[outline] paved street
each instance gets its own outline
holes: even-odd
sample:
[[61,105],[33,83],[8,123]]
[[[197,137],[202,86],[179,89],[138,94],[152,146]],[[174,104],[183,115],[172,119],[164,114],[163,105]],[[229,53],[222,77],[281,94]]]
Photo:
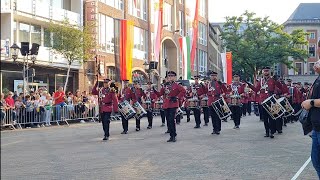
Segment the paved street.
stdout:
[[[264,138],[264,125],[254,115],[242,119],[241,130],[232,130],[233,125],[232,121],[222,123],[222,130],[221,135],[211,135],[212,125],[198,129],[194,129],[194,121],[187,123],[185,117],[177,128],[177,143],[167,143],[168,134],[164,134],[166,127],[160,127],[160,118],[156,117],[153,129],[147,130],[147,119],[143,118],[141,132],[134,132],[135,121],[131,120],[129,124],[129,134],[121,136],[122,127],[119,121],[111,123],[111,137],[109,142],[102,141],[102,129],[101,124],[94,123],[78,124],[71,124],[70,127],[65,126],[57,127],[10,131],[1,132],[1,179],[102,179],[106,180],[165,179],[211,179],[215,180],[238,179],[252,180],[265,179],[270,180],[277,179],[290,180],[309,157],[311,146],[311,138],[303,136],[300,123],[289,124],[282,135],[276,135],[274,139]],[[316,174],[310,162],[298,179],[313,180],[317,179]]]

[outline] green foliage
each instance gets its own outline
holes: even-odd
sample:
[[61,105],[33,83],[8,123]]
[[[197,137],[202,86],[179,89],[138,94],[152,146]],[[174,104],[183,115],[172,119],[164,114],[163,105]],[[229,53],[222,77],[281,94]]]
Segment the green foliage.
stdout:
[[63,22],[58,23],[50,22],[48,30],[53,33],[53,43],[52,50],[56,53],[61,55],[68,60],[69,66],[76,60],[82,63],[90,59],[93,59],[94,55],[93,53],[90,53],[90,49],[95,49],[95,42],[91,35],[89,31],[90,27],[86,26],[87,27],[80,27],[70,24],[68,20],[64,20]]
[[260,69],[265,66],[272,66],[277,63],[281,63],[284,64],[290,68],[292,64],[288,59],[289,55],[296,59],[305,59],[308,55],[307,51],[304,47],[307,43],[306,37],[307,33],[303,32],[303,30],[295,30],[290,34],[283,31],[284,27],[272,21],[267,17],[263,18],[255,17],[255,14],[247,11],[239,17],[234,16],[232,17],[226,17],[226,22],[224,25],[224,31],[222,35],[227,51],[231,51],[233,56],[233,69],[238,72],[243,71],[247,77],[255,77]]

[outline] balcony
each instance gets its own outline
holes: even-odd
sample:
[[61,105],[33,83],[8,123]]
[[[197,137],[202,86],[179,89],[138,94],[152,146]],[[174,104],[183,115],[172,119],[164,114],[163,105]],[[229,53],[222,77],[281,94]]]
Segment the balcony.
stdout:
[[[20,14],[21,15],[25,14],[35,16],[33,17],[48,19],[46,20],[63,21],[64,19],[68,19],[72,24],[79,25],[79,27],[82,23],[81,22],[81,18],[80,14],[60,8],[50,6],[46,3],[41,2],[43,1],[37,0],[15,0],[15,10],[24,14]],[[2,0],[1,0],[1,6],[3,2]],[[7,1],[11,1],[9,0],[4,0]]]

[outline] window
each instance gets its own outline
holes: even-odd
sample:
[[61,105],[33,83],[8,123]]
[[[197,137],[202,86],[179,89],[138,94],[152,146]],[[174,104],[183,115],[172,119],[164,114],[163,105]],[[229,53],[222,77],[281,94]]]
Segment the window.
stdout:
[[19,41],[22,42],[30,42],[30,25],[28,24],[20,23],[19,26]]
[[315,33],[314,32],[310,32],[309,35],[309,39],[315,39]]
[[36,43],[40,45],[41,45],[41,26],[33,25],[29,26],[31,27],[31,43]]
[[51,40],[51,34],[49,30],[45,29],[44,30],[44,47],[52,47]]
[[102,14],[100,14],[99,21],[99,27],[100,25],[99,32],[99,42],[101,50],[102,51],[110,53],[114,53],[114,19],[108,16],[106,16]]
[[198,52],[199,69],[199,72],[206,72],[207,70],[207,52],[204,51],[199,49]]
[[168,30],[171,31],[172,31],[172,21],[171,17],[172,19],[171,13],[172,15],[172,6],[170,4],[166,3],[164,3],[164,7],[163,12],[164,10],[163,19],[163,27]]
[[180,11],[179,12],[179,28],[180,32],[179,30],[181,36],[184,36],[184,24],[185,24],[184,20],[185,20],[184,16],[184,12]]
[[163,64],[166,68],[168,64],[168,62],[167,47],[165,43],[163,43],[162,52],[162,56]]
[[206,0],[200,0],[199,3],[199,15],[203,17],[207,16],[206,15]]
[[199,37],[199,43],[205,46],[207,45],[207,26],[204,24],[200,22],[199,23],[198,29],[199,33],[198,31],[199,35],[198,33]]
[[13,25],[13,29],[14,33],[13,31],[14,38],[14,42],[17,42],[17,23],[18,22],[14,21]]
[[110,6],[120,10],[123,10],[123,0],[100,0],[100,2],[102,2]]
[[134,46],[133,57],[139,59],[147,59],[148,45],[148,32],[146,30],[136,27],[134,27]]
[[315,75],[316,74],[313,68],[313,67],[315,63],[309,63],[309,74],[311,75]]
[[147,20],[147,0],[129,0],[128,2],[128,6],[129,14],[130,14],[141,19],[146,20]]
[[300,61],[299,63],[295,63],[296,67],[296,75],[302,75],[303,74],[302,69],[302,64]]
[[315,57],[315,45],[309,45],[309,57]]
[[107,76],[106,74],[107,78],[111,79],[115,79],[116,75],[115,71],[116,73],[116,70],[114,66],[108,66],[107,69]]

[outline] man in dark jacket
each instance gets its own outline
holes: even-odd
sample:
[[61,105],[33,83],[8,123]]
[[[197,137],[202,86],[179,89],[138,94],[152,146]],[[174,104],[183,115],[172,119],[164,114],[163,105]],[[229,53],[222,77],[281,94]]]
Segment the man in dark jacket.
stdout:
[[318,60],[313,67],[315,72],[319,74],[318,78],[316,79],[313,85],[310,90],[307,100],[303,101],[301,105],[304,109],[309,110],[309,120],[311,121],[313,133],[312,131],[312,146],[311,157],[313,165],[317,172],[319,179],[320,177],[320,117],[320,66],[320,60]]

